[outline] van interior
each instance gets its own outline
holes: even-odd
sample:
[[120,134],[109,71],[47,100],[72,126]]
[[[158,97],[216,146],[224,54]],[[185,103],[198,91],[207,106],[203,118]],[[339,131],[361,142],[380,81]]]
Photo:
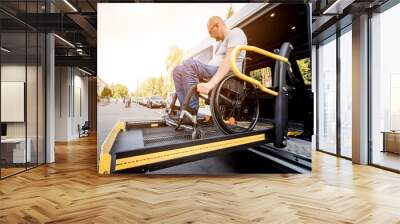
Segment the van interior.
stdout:
[[[293,76],[286,75],[287,84],[292,87],[289,93],[289,128],[303,132],[302,138],[306,140],[311,140],[311,136],[313,132],[313,95],[311,89],[311,38],[308,32],[310,28],[309,19],[309,10],[307,4],[286,4],[267,8],[260,11],[257,15],[253,16],[253,20],[249,21],[245,21],[238,25],[246,33],[249,45],[255,46],[271,52],[276,52],[284,42],[288,42],[292,44],[293,50],[289,59],[293,70]],[[246,52],[246,67],[245,74],[249,74],[255,70],[270,67],[272,75],[271,80],[274,80],[274,68],[276,61],[259,54],[252,52]],[[274,110],[273,111],[274,98],[264,93],[260,93],[258,96],[260,100],[260,116],[267,122],[272,122]],[[264,33],[259,31],[264,29]]]

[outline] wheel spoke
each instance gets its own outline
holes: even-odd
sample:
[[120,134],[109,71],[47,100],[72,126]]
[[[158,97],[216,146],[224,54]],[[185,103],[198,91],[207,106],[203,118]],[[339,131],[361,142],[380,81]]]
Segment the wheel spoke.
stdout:
[[216,124],[226,133],[238,133],[251,130],[255,125],[257,121],[259,112],[256,92],[254,86],[236,78],[236,77],[231,76],[222,80],[216,90],[213,102],[216,104],[212,108],[214,117],[216,115]]
[[233,101],[221,93],[219,97],[227,102],[232,105],[233,103]]
[[230,85],[222,88],[221,87],[221,92],[227,92],[232,94],[239,95],[242,93],[236,89],[231,85]]

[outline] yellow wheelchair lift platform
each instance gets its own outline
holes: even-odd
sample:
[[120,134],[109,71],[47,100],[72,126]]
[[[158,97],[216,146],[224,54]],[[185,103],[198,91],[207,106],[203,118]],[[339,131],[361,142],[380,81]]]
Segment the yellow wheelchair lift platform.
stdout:
[[[205,130],[207,134],[205,139],[192,140],[190,131],[183,130],[178,132],[172,127],[168,126],[161,120],[157,121],[137,122],[121,121],[117,122],[106,138],[101,147],[98,171],[102,175],[106,175],[114,173],[125,172],[142,173],[157,170],[211,157],[240,150],[255,149],[262,147],[264,152],[268,148],[277,157],[281,157],[285,156],[287,160],[296,161],[308,171],[311,166],[311,161],[308,157],[288,152],[271,146],[272,129],[255,131],[244,133],[228,135],[224,135],[215,127],[207,127]],[[291,133],[289,134],[296,134],[296,132]]]
[[[173,127],[167,126],[164,120],[156,120],[154,121],[139,122],[127,121],[120,121],[116,123],[105,139],[101,147],[99,162],[98,173],[104,175],[127,171],[140,173],[169,167],[214,156],[239,150],[243,150],[260,146],[267,147],[273,140],[275,135],[274,128],[270,128],[243,133],[225,135],[216,127],[207,127],[203,130],[206,134],[203,139],[192,140],[191,136],[191,132],[186,130],[176,131]],[[233,50],[231,57],[232,70],[235,75],[241,79],[253,84],[262,91],[277,97],[279,93],[265,87],[258,81],[241,73],[236,66],[236,59],[241,50],[253,51],[287,64],[290,71],[290,64],[287,58],[252,46],[240,45]],[[301,165],[307,169],[311,167],[311,159],[300,155],[292,155],[288,154],[290,160],[300,161]],[[286,153],[279,151],[277,154],[281,156]],[[276,149],[270,149],[276,153]]]
[[[162,121],[150,122],[146,123],[140,122],[135,123],[119,121],[109,133],[101,147],[98,174],[109,174],[128,169],[137,172],[143,172],[172,166],[209,157],[214,156],[223,152],[238,150],[258,144],[266,143],[267,136],[265,130],[255,131],[247,133],[228,135],[224,135],[218,131],[215,127],[208,127],[206,139],[191,140],[191,132],[183,130],[178,132],[166,125]],[[133,146],[132,141],[136,142],[136,146]],[[139,142],[143,142],[143,144],[137,144]]]

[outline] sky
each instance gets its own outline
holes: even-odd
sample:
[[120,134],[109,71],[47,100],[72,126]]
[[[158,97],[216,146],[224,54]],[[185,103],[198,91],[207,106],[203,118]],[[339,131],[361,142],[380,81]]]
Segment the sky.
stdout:
[[135,90],[138,83],[145,80],[148,76],[158,76],[165,73],[165,60],[169,52],[170,46],[175,45],[186,51],[194,47],[208,36],[207,23],[209,17],[216,15],[225,18],[227,12],[230,5],[232,5],[234,12],[238,12],[246,3],[190,3],[186,4],[172,3],[98,3],[98,35],[97,39],[98,43],[98,76],[108,84],[115,83],[125,84],[131,92]]

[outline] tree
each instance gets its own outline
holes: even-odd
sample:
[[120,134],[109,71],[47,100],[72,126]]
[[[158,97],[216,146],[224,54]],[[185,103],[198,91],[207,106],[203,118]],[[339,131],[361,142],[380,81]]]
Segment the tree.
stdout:
[[106,98],[110,99],[108,98],[112,97],[113,93],[112,95],[112,90],[109,86],[105,86],[102,91],[100,95],[101,98]]
[[228,9],[226,16],[226,20],[230,18],[234,13],[234,11],[232,5],[232,3]]
[[124,97],[128,96],[128,91],[129,93],[127,86],[121,84],[117,84],[113,86],[113,98],[126,98]]
[[167,57],[165,63],[166,63],[166,67],[167,71],[172,71],[173,68],[177,65],[181,63],[183,56],[184,53],[182,49],[178,48],[176,45],[172,45],[170,48],[170,52]]
[[167,88],[167,84],[164,81],[163,75],[161,75],[157,77],[149,77],[142,82],[140,84],[136,90],[134,94],[134,95],[139,96],[148,96],[157,95],[166,98],[167,94],[171,90]]
[[299,67],[299,69],[303,77],[304,81],[306,85],[311,85],[312,80],[311,67],[310,58],[303,58],[305,59],[297,60],[297,63]]
[[165,60],[165,63],[167,72],[166,74],[162,74],[158,76],[152,76],[147,78],[139,84],[134,94],[136,96],[141,96],[141,97],[145,96],[158,95],[165,98],[170,91],[174,91],[174,88],[172,76],[172,72],[175,67],[182,62],[184,51],[175,45],[171,45],[169,53]]
[[181,64],[184,54],[184,53],[183,49],[178,48],[176,45],[172,45],[170,48],[170,52],[167,57],[165,63],[166,61],[166,67],[167,73],[165,77],[166,77],[166,80],[162,80],[166,82],[164,90],[166,96],[168,92],[173,91],[174,91],[174,87],[172,73],[173,69],[178,65]]

